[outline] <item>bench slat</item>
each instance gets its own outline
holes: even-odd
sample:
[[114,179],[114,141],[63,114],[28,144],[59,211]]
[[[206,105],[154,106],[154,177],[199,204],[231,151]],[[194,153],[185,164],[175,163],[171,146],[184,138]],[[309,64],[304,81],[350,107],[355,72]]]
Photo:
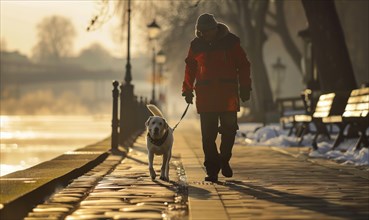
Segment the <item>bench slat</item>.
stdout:
[[342,116],[327,116],[329,117],[322,118],[323,123],[341,123],[343,121]]

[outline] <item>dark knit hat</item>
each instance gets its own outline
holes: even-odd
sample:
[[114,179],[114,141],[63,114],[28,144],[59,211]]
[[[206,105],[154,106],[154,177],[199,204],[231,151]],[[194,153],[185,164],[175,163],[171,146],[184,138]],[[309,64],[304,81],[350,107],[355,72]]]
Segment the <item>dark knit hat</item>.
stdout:
[[210,30],[216,28],[218,23],[214,17],[214,15],[205,13],[205,14],[200,15],[197,20],[196,26],[196,30],[202,32],[200,31],[205,31]]

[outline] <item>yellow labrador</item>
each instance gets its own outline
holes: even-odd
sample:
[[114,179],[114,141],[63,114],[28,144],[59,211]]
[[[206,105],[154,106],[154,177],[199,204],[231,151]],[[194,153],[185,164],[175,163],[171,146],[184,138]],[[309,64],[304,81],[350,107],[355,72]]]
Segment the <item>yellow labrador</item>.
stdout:
[[149,104],[147,107],[153,115],[149,117],[145,124],[147,129],[147,139],[146,137],[147,142],[148,158],[149,169],[150,175],[153,180],[157,177],[153,166],[154,155],[163,155],[163,162],[162,162],[160,179],[165,181],[169,181],[169,162],[171,158],[173,141],[174,141],[173,134],[173,130],[168,124],[164,118],[160,110],[154,105]]

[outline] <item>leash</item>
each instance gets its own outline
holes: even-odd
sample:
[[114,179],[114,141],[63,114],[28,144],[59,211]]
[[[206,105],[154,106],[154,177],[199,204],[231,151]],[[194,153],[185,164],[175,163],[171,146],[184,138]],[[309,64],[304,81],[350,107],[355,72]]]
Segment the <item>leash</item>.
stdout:
[[186,108],[179,121],[173,128],[173,133],[174,131],[179,124],[185,116],[187,112],[190,105],[189,103]]

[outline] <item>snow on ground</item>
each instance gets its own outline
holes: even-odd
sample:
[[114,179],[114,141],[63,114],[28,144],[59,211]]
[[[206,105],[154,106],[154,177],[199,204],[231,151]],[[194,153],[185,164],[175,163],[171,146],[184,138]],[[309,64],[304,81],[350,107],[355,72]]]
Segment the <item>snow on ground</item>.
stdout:
[[[262,124],[256,124],[244,123],[239,125],[240,129],[237,133],[236,139],[236,143],[242,145],[265,146],[294,147],[299,147],[298,138],[293,135],[288,136],[288,131],[281,128],[279,124],[274,124],[266,126],[262,126]],[[332,135],[330,141],[326,138],[318,138],[318,150],[311,150],[308,155],[314,158],[325,158],[334,160],[344,165],[347,164],[358,166],[369,166],[369,152],[368,148],[363,148],[359,150],[355,150],[355,145],[357,141],[357,138],[345,140],[334,150],[331,149],[336,136],[337,135]],[[314,135],[306,134],[303,139],[302,146],[311,146]]]

